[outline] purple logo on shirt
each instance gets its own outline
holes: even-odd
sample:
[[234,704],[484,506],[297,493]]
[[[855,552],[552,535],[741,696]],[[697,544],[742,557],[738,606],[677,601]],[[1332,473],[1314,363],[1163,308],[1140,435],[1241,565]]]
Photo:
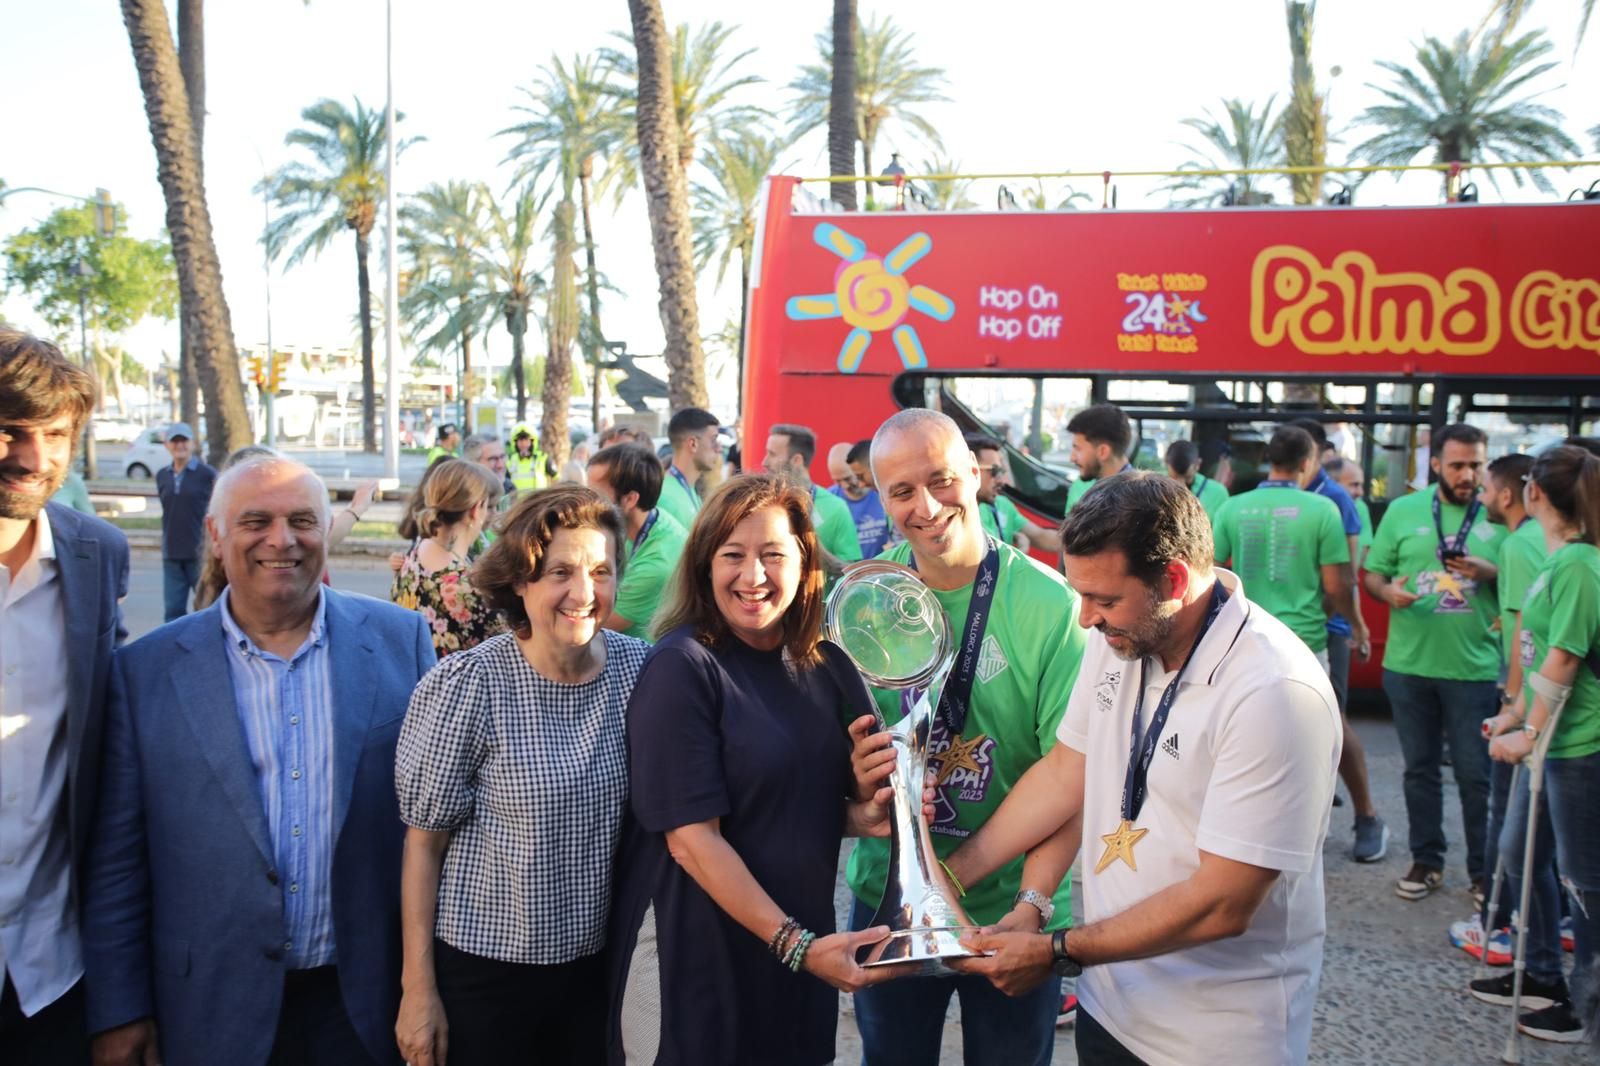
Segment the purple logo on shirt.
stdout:
[[936,715],[930,732],[929,747],[929,766],[936,771],[938,785],[935,802],[935,818],[930,827],[931,832],[960,837],[967,837],[972,830],[957,825],[959,803],[983,803],[993,776],[993,752],[996,745],[994,739],[983,734],[967,738],[960,734],[952,735],[942,717]]

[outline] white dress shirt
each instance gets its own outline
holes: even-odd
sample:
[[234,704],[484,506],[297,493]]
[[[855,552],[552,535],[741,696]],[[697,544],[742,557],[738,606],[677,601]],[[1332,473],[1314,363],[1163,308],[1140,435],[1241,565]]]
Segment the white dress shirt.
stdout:
[[73,651],[65,646],[65,610],[50,523],[42,510],[35,522],[33,551],[15,572],[0,564],[0,965],[15,987],[23,1015],[32,1016],[68,991],[83,974],[82,944],[71,896],[71,860],[66,795],[69,756],[67,712],[68,656]]

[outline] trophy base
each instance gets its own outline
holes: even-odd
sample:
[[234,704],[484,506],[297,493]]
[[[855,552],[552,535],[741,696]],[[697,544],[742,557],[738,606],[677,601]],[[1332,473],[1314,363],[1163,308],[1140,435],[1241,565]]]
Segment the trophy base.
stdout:
[[858,951],[857,961],[863,968],[892,967],[906,976],[955,976],[958,972],[947,964],[957,959],[980,957],[985,953],[968,950],[959,943],[960,937],[979,931],[979,927],[972,924],[905,929],[893,932],[885,938]]

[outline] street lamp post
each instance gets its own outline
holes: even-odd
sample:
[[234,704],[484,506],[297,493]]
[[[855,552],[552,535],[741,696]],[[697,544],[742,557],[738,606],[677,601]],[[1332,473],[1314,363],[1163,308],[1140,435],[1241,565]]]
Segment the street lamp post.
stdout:
[[393,87],[393,23],[392,0],[386,3],[386,73],[387,95],[385,125],[386,137],[385,180],[386,251],[385,356],[384,469],[386,478],[398,480],[399,464],[398,414],[399,402],[395,355],[397,324],[398,281],[395,264],[396,246],[396,219],[394,177],[396,148],[395,113]]
[[[73,264],[70,273],[78,279],[79,287],[80,335],[80,349],[85,371],[98,380],[87,343],[86,318],[88,280],[92,272],[87,263],[80,257]],[[85,420],[83,443],[83,477],[86,482],[96,477],[95,443],[92,417]]]

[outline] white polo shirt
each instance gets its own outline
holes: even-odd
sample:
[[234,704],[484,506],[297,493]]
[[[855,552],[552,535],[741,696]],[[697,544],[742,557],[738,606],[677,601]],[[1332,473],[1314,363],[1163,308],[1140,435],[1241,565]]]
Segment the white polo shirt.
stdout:
[[[1142,664],[1117,659],[1101,634],[1093,631],[1057,739],[1086,755],[1081,893],[1087,922],[1102,921],[1191,876],[1199,867],[1199,851],[1282,872],[1242,936],[1144,959],[1086,967],[1076,988],[1084,1009],[1123,1045],[1153,1066],[1192,1064],[1198,1048],[1225,1049],[1228,1060],[1244,1064],[1305,1062],[1326,931],[1321,850],[1327,831],[1342,737],[1337,704],[1326,674],[1306,645],[1278,620],[1246,599],[1239,577],[1219,568],[1217,574],[1231,595],[1192,657],[1149,768],[1147,796],[1134,826],[1148,831],[1133,848],[1137,871],[1119,859],[1094,872],[1107,846],[1100,837],[1116,832]],[[1154,658],[1145,671],[1144,729],[1172,675]]]

